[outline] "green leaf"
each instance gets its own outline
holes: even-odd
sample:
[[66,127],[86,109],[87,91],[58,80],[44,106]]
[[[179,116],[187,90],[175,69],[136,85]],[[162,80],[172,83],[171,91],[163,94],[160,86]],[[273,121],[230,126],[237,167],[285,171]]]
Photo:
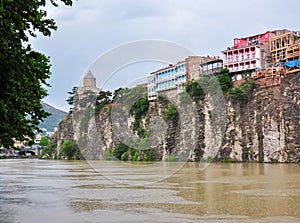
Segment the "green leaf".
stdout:
[[[51,65],[48,57],[41,53],[33,50],[29,42],[29,36],[35,37],[39,31],[44,36],[50,36],[51,32],[57,28],[53,19],[46,18],[46,12],[41,7],[45,6],[46,0],[20,0],[16,1],[2,0],[0,6],[0,66],[1,74],[0,83],[1,87],[0,96],[0,106],[1,110],[0,123],[0,145],[7,147],[13,145],[14,141],[13,139],[22,140],[26,137],[33,139],[34,135],[33,130],[39,130],[38,125],[41,121],[49,115],[43,108],[40,101],[47,95],[47,91],[43,88],[51,74],[50,69]],[[72,5],[72,0],[62,0],[59,1],[67,5]],[[56,5],[58,1],[50,1]]]

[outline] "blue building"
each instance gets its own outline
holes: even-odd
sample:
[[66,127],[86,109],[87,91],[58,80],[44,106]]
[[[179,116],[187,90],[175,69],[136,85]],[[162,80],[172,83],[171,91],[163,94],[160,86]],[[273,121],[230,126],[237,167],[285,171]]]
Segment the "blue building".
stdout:
[[161,92],[171,90],[177,90],[178,94],[182,89],[182,85],[186,82],[187,78],[187,70],[185,61],[181,61],[173,65],[171,64],[167,67],[160,69],[156,71],[152,72],[148,78],[148,100],[154,100],[156,99],[159,92]]
[[188,56],[185,60],[177,62],[175,65],[171,64],[168,66],[150,73],[150,76],[148,76],[148,101],[155,100],[160,92],[172,91],[177,94],[182,91],[182,86],[188,81],[194,80],[198,80],[202,72],[204,75],[214,73],[218,69],[222,68],[223,64],[221,59],[218,57],[213,57],[205,56],[207,57],[195,56]]

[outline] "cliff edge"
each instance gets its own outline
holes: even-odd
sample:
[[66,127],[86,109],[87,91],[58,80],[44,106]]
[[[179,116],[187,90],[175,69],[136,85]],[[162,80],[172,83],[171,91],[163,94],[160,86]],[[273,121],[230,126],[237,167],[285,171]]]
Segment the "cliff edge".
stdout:
[[[181,122],[182,118],[178,117],[166,121],[166,126],[167,130],[161,135],[157,135],[157,144],[152,147],[157,153],[156,159],[164,159],[171,154],[180,155],[180,153],[188,153],[189,159],[195,160],[235,161],[240,162],[245,161],[262,162],[286,162],[293,163],[300,162],[300,93],[299,72],[288,76],[283,79],[281,85],[268,88],[256,88],[253,93],[252,97],[245,103],[236,102],[229,97],[225,97],[225,113],[226,125],[223,132],[218,136],[219,144],[218,149],[215,153],[211,153],[212,147],[211,138],[217,134],[211,124],[214,117],[209,100],[203,99],[194,102],[200,123],[197,127],[196,135],[185,135],[183,141],[190,141],[195,145],[191,152],[188,147],[180,151],[176,149],[181,142],[181,136],[185,123]],[[89,147],[93,147],[93,152],[85,155],[86,159],[104,159],[106,152],[113,149],[120,142],[115,132],[109,115],[110,109],[103,109],[95,116],[94,120],[88,120],[86,123],[86,131],[91,133],[85,135],[85,142]],[[80,127],[73,124],[75,114],[70,114],[59,124],[59,128],[51,140],[57,144],[57,153],[60,153],[62,143],[66,140],[73,140],[78,141],[80,136],[73,130]],[[166,100],[158,100],[149,103],[149,107],[147,111],[139,122],[143,131],[148,132],[150,128],[148,123],[152,116],[156,116],[165,117],[167,108],[172,104]],[[128,128],[132,130],[135,117],[132,115],[127,118]]]

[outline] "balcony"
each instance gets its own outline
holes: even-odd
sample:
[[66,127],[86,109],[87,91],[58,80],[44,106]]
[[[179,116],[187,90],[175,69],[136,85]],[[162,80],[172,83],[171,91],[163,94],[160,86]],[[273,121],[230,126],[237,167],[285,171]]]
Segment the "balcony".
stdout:
[[250,56],[248,57],[240,57],[236,60],[231,59],[225,60],[224,61],[224,65],[236,64],[237,63],[250,61],[255,60],[259,60],[259,58],[257,58],[254,56]]

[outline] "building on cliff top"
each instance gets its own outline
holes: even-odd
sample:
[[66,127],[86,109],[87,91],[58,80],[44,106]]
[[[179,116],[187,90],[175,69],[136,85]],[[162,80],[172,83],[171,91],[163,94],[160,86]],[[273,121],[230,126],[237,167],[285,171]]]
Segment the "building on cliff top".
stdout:
[[254,74],[251,76],[254,81],[262,87],[270,87],[280,85],[284,77],[292,73],[300,71],[299,63],[300,47],[300,32],[292,31],[286,31],[279,35],[273,36],[275,37],[270,38],[270,52],[272,61],[265,66],[261,69],[257,69]]
[[206,74],[213,73],[218,69],[222,68],[222,61],[219,57],[201,56],[189,56],[183,60],[176,63],[160,69],[150,73],[148,77],[148,86],[147,84],[148,92],[148,101],[155,100],[160,92],[168,93],[173,94],[179,94],[182,90],[182,86],[188,81],[194,80],[198,80],[201,74],[201,73]]
[[79,99],[83,97],[81,96],[86,92],[91,92],[97,95],[99,94],[100,90],[96,85],[96,79],[90,70],[89,70],[85,76],[83,80],[83,87],[78,87],[77,92]]
[[285,33],[281,35],[276,36],[270,39],[270,51],[272,55],[272,62],[286,62],[295,60],[299,60],[300,48],[300,32],[291,31]]
[[217,57],[190,56],[183,60],[153,72],[148,77],[148,100],[155,100],[160,92],[168,93],[170,95],[176,95],[182,91],[182,87],[187,81],[198,80],[201,75],[217,75],[221,68],[227,68],[234,86],[238,86],[248,77],[253,79],[258,85],[267,87],[274,86],[281,84],[281,78],[291,72],[300,71],[299,61],[300,57],[300,32],[295,32],[284,29],[267,32],[246,37],[233,39],[233,45],[222,51],[223,56],[223,60]]
[[202,60],[200,64],[200,76],[203,75],[217,75],[220,71],[221,68],[223,68],[223,60],[221,58],[217,57],[207,57],[207,60]]
[[230,73],[234,86],[241,84],[245,79],[244,75],[247,71],[250,75],[257,69],[261,69],[266,67],[272,60],[270,49],[270,39],[288,32],[289,31],[284,29],[282,30],[268,31],[264,33],[246,37],[240,38],[234,38],[234,45],[222,51],[223,55],[224,63],[224,68],[228,69]]

